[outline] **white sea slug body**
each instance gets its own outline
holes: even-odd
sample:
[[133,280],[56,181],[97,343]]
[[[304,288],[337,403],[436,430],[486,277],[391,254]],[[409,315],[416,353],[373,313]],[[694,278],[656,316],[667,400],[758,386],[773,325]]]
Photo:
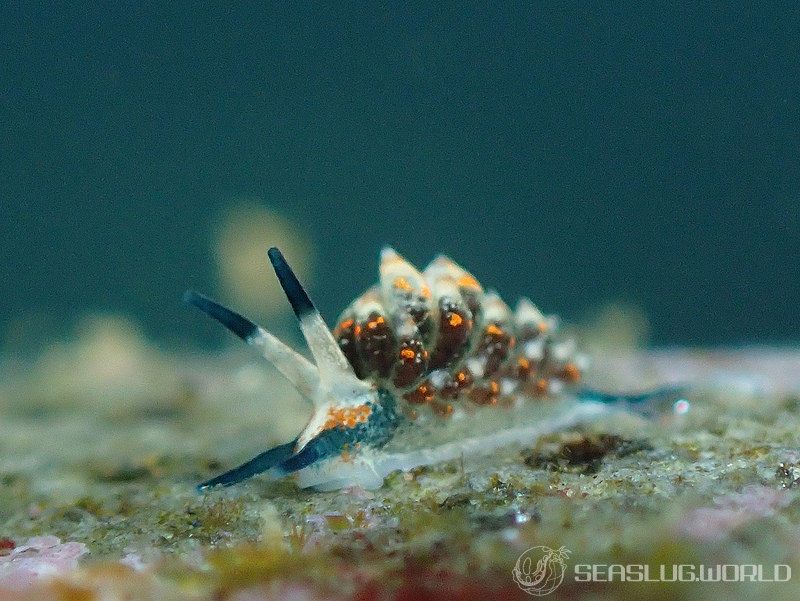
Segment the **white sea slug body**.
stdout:
[[604,411],[609,401],[639,402],[652,396],[618,397],[576,392],[584,361],[574,353],[571,342],[556,339],[556,318],[544,316],[527,298],[520,301],[513,313],[495,292],[485,292],[475,278],[447,257],[439,256],[421,272],[388,247],[381,252],[380,282],[349,305],[331,333],[279,250],[273,247],[267,254],[293,308],[314,360],[314,364],[244,317],[195,292],[187,292],[185,300],[215,318],[248,343],[258,348],[314,407],[312,417],[296,439],[268,450],[242,465],[200,485],[201,489],[216,485],[231,485],[263,472],[275,477],[296,473],[299,486],[330,490],[352,485],[379,488],[388,472],[459,457],[463,453],[484,453],[503,445],[535,439],[536,435],[588,419]]

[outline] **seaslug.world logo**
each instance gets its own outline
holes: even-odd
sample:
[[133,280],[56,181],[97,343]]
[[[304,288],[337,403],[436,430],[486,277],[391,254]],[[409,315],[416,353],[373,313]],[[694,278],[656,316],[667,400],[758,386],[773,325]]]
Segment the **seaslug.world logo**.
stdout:
[[544,596],[554,591],[563,581],[566,570],[566,562],[571,551],[562,546],[557,550],[544,546],[536,546],[525,551],[518,559],[512,571],[512,577],[519,587],[525,592],[534,596]]

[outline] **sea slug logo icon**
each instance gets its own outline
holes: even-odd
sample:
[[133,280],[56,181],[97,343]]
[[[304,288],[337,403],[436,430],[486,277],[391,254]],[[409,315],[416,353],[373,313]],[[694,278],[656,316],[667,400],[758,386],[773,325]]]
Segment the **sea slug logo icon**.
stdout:
[[514,580],[523,591],[535,596],[544,596],[554,591],[563,581],[566,569],[566,561],[571,551],[562,546],[556,550],[543,546],[536,546],[525,551],[518,559],[512,571],[512,575]]

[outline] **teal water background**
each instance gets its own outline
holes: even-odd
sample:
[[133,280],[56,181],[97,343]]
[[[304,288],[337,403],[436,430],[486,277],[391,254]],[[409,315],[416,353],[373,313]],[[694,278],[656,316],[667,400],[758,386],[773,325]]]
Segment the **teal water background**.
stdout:
[[29,326],[38,333],[65,330],[86,312],[124,313],[142,323],[149,336],[172,343],[202,344],[217,333],[179,302],[186,286],[214,292],[213,222],[240,198],[254,199],[302,225],[318,257],[311,292],[329,319],[375,279],[378,248],[388,243],[419,264],[444,251],[511,300],[526,293],[546,309],[573,319],[608,301],[640,306],[650,319],[652,343],[704,345],[800,341],[800,93],[800,5],[793,2],[642,2],[376,3],[120,3],[55,5],[20,2],[0,7],[3,50],[0,72],[0,342],[18,344]]

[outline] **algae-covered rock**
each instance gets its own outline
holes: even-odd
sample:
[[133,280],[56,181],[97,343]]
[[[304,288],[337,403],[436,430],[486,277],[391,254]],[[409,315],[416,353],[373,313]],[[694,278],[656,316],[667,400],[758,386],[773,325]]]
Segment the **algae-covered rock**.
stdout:
[[[649,417],[615,414],[495,452],[391,474],[377,491],[350,488],[328,494],[299,489],[291,479],[272,481],[260,477],[231,488],[197,493],[196,483],[296,434],[309,411],[276,376],[245,355],[210,357],[180,356],[155,350],[140,339],[117,358],[111,357],[134,334],[124,328],[111,336],[115,344],[98,344],[95,333],[29,368],[6,370],[0,396],[0,598],[95,598],[111,595],[162,599],[379,598],[530,598],[512,579],[512,569],[523,552],[535,546],[569,550],[563,581],[554,593],[576,598],[707,598],[711,596],[794,600],[800,562],[800,354],[784,350],[745,350],[734,353],[675,351],[600,357],[589,376],[613,389],[633,389],[678,379],[693,383],[686,414],[662,412]],[[676,583],[607,581],[614,565],[648,566],[651,571],[674,565],[762,565],[763,576],[777,565],[793,570],[791,582]],[[579,579],[586,565],[599,566],[592,581]],[[22,560],[40,565],[21,580]],[[13,597],[2,574],[17,573]],[[83,370],[58,383],[58,370]]]

